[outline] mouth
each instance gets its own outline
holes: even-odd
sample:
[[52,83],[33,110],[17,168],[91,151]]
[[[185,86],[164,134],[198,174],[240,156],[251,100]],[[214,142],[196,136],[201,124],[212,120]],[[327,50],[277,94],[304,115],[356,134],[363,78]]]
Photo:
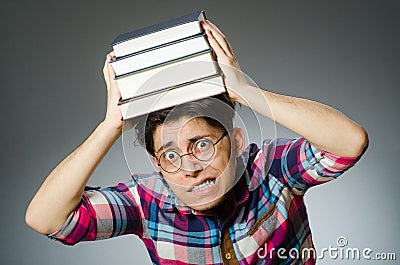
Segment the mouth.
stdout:
[[211,188],[212,187],[214,187],[216,183],[216,178],[210,178],[206,179],[200,183],[193,186],[191,188],[189,191],[196,192]]

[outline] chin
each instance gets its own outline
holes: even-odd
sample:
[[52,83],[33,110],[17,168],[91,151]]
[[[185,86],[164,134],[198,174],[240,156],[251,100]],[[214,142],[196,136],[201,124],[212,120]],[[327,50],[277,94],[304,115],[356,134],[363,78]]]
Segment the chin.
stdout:
[[209,202],[205,203],[191,205],[187,205],[191,208],[197,211],[205,211],[210,210],[216,207],[222,203],[225,199],[226,196],[224,194],[224,196],[217,198]]

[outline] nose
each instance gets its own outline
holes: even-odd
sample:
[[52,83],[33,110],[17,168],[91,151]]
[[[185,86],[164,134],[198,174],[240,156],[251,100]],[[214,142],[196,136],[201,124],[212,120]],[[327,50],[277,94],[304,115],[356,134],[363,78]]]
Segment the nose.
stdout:
[[193,155],[189,154],[187,154],[180,159],[182,159],[181,170],[188,176],[193,176],[198,173],[198,172],[204,168],[204,166],[202,162],[196,159]]

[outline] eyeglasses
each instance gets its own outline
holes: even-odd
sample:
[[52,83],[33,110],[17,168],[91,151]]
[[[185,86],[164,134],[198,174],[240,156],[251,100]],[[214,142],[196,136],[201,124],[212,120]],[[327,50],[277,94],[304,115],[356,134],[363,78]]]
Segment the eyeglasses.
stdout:
[[193,155],[193,157],[202,162],[211,160],[215,153],[215,145],[219,143],[229,132],[225,132],[216,142],[212,142],[211,140],[204,138],[198,140],[193,143],[191,147],[191,152],[181,155],[177,152],[173,150],[168,150],[162,153],[158,159],[158,165],[165,171],[169,173],[174,173],[178,172],[181,168],[182,164],[182,157],[189,155]]

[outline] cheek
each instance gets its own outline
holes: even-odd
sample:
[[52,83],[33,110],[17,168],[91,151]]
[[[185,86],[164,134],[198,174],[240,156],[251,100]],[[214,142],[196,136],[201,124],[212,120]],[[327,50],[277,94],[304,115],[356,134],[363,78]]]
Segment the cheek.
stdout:
[[[219,152],[219,155],[216,157],[214,159],[210,165],[211,166],[218,169],[222,173],[227,172],[225,171],[230,171],[232,166],[233,166],[231,157],[234,157],[227,151],[223,152]],[[233,160],[234,162],[234,159]]]
[[164,175],[165,180],[167,181],[170,186],[174,185],[181,186],[186,184],[187,180],[185,180],[184,174],[178,173],[172,176]]
[[[234,181],[235,183],[236,169],[236,159],[232,156],[226,155],[226,156],[216,161],[216,165],[215,165],[218,169],[220,176],[222,177],[221,180],[224,186],[231,186]],[[229,188],[231,187],[227,187],[225,188]]]

